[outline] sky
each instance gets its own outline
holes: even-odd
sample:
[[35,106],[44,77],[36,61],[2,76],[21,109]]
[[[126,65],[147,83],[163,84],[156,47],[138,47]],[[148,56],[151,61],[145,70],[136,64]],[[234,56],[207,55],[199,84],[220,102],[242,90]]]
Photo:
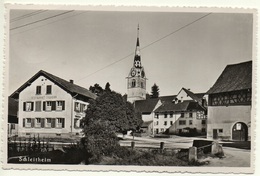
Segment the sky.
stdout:
[[[140,26],[139,36],[141,51],[142,64],[148,79],[146,91],[151,94],[151,87],[155,82],[159,87],[161,96],[177,94],[183,86],[196,93],[205,92],[214,84],[226,65],[252,60],[252,44],[253,18],[252,14],[240,13],[213,13],[195,22],[193,22],[209,13],[153,12],[91,11],[76,11],[70,12],[62,10],[49,10],[27,17],[23,16],[38,10],[10,10],[10,24],[9,71],[9,96],[17,89],[41,69],[67,80],[73,79],[74,83],[86,88],[97,83],[104,88],[107,81],[111,84],[111,89],[123,94],[127,93],[127,84],[126,79],[133,64],[137,33],[137,24]],[[57,15],[65,12],[69,12],[59,16]],[[47,20],[39,21],[48,18]]]

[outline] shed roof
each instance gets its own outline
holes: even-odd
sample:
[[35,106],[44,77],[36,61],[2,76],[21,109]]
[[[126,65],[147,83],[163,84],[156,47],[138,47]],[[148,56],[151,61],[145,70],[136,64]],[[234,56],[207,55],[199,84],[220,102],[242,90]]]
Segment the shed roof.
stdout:
[[213,86],[208,90],[207,94],[213,94],[218,93],[235,91],[239,90],[250,89],[252,88],[252,61],[249,61],[240,63],[236,64],[228,65],[226,67],[217,80]]

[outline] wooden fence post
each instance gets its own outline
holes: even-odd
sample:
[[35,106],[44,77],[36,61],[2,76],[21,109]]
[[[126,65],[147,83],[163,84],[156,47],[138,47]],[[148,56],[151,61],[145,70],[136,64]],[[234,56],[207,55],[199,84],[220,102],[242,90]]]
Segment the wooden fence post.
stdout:
[[133,140],[131,143],[131,147],[133,150],[135,146],[135,142]]
[[164,149],[164,142],[160,142],[160,152],[162,153]]

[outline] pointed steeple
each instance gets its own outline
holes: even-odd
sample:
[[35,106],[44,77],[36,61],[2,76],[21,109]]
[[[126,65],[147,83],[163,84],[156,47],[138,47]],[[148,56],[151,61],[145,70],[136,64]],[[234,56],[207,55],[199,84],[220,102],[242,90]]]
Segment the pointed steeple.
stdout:
[[138,23],[137,32],[137,40],[135,52],[134,63],[134,67],[139,68],[143,67],[141,65],[141,59],[140,50],[139,35],[139,25]]

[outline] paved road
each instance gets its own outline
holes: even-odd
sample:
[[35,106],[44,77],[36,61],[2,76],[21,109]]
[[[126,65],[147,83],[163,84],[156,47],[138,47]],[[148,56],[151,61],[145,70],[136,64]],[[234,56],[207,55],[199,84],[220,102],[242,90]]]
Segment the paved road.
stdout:
[[[250,155],[251,151],[250,150],[231,148],[227,147],[223,147],[225,157],[221,159],[217,158],[211,158],[211,157],[204,159],[209,161],[209,164],[204,166],[211,167],[250,167]],[[135,137],[134,139],[135,143],[135,147],[140,147],[159,148],[160,146],[160,142],[164,142],[165,144],[165,148],[188,148],[192,146],[193,140],[199,139],[200,140],[204,138],[188,137],[184,137],[174,136],[171,138],[162,138],[140,137]],[[120,141],[120,145],[123,146],[131,146],[131,141],[132,143],[133,139],[131,136],[126,136],[123,138],[125,139]]]

